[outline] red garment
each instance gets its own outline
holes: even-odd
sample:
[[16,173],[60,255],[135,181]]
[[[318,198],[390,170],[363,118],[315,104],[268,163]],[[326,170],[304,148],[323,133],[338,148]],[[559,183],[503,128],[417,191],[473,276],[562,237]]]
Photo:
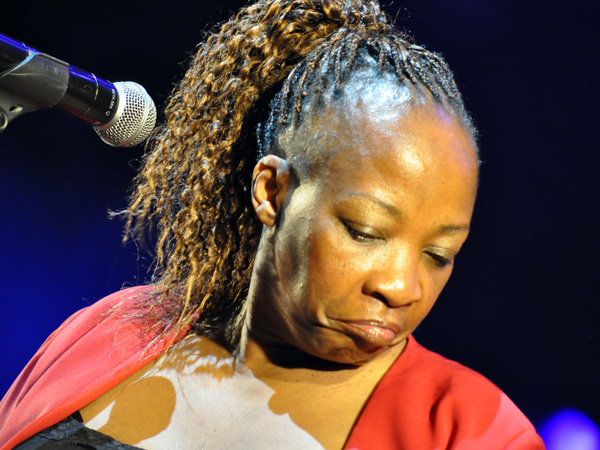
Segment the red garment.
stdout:
[[495,385],[478,373],[428,350],[420,345],[411,336],[404,351],[383,378],[369,399],[346,443],[345,449],[435,450],[442,449],[465,450],[544,450],[544,444],[529,421],[511,400]]
[[[519,450],[544,450],[544,445],[531,424],[506,395],[489,381],[475,372],[425,349],[411,337],[404,351],[378,385],[353,428],[345,449],[466,450],[498,449]],[[37,433],[71,415],[130,376],[161,354],[172,338],[168,336],[147,349],[148,341],[141,338],[135,325],[123,323],[113,316],[103,314],[121,301],[123,309],[136,296],[144,293],[149,288],[137,287],[116,293],[76,313],[48,338],[15,382],[0,404],[0,450],[7,450]]]

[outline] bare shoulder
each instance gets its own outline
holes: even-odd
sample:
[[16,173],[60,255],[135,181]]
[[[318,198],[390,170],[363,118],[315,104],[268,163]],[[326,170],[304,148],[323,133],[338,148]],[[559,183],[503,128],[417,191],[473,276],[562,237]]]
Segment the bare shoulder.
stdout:
[[125,443],[149,449],[172,448],[175,442],[179,448],[196,448],[201,441],[207,449],[247,449],[249,444],[256,448],[291,448],[322,449],[320,443],[298,425],[286,414],[278,414],[269,407],[274,393],[273,389],[253,375],[251,371],[240,364],[236,365],[233,356],[217,343],[205,337],[188,336],[173,347],[164,358],[151,363],[79,411],[86,425]]
[[83,419],[87,426],[129,444],[134,445],[148,438],[159,434],[168,427],[178,406],[177,393],[188,384],[189,377],[194,374],[204,374],[207,378],[216,380],[233,375],[233,359],[228,352],[212,340],[194,335],[190,335],[178,342],[163,356],[153,361],[80,410]]

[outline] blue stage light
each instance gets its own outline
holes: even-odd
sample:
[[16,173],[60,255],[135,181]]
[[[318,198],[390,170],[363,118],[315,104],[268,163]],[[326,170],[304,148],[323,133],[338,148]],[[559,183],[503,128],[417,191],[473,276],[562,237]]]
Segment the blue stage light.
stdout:
[[548,418],[542,425],[539,430],[548,450],[600,450],[600,430],[595,422],[588,416],[584,413],[578,410],[569,408],[558,411]]

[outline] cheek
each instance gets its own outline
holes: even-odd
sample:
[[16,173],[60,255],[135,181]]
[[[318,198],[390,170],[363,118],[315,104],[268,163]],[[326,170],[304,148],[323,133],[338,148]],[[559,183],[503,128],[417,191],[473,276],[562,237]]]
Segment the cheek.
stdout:
[[361,303],[361,285],[365,275],[369,270],[369,261],[366,257],[364,250],[353,249],[352,245],[344,235],[345,231],[333,220],[322,221],[322,226],[316,229],[309,242],[310,263],[308,269],[308,299],[311,309],[321,314],[338,315],[351,308],[353,301]]
[[452,270],[449,270],[445,273],[443,273],[425,276],[422,281],[423,297],[421,301],[416,303],[411,316],[413,324],[411,324],[411,328],[414,330],[426,317],[434,306],[449,278]]
[[440,294],[447,283],[451,274],[452,270],[451,265],[448,269],[440,272],[434,272],[428,276],[426,280],[427,286],[428,298],[430,296],[429,303],[434,303],[437,299]]
[[340,271],[343,267],[336,258],[335,251],[336,247],[326,236],[328,231],[319,226],[318,215],[292,222],[285,235],[281,234],[277,241],[276,262],[277,275],[280,285],[282,295],[276,297],[282,316],[287,317],[289,321],[303,328],[316,321],[320,322],[336,296],[334,292]]
[[276,278],[279,282],[284,296],[293,299],[302,297],[303,290],[306,285],[309,278],[311,245],[310,246],[311,218],[300,218],[294,217],[295,221],[288,217],[281,225],[281,228],[276,231],[274,246],[274,262],[276,274]]
[[336,296],[336,288],[339,288],[339,281],[346,270],[346,264],[339,254],[339,243],[332,239],[331,226],[324,226],[315,230],[307,244],[308,255],[307,276],[306,282],[307,286],[307,300],[310,304],[309,307],[314,310],[322,311],[324,307],[333,302]]

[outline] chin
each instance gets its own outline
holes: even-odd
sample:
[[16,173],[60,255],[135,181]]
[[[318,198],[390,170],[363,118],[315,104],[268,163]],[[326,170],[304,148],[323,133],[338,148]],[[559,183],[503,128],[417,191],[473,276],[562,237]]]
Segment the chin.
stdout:
[[344,365],[355,366],[361,366],[375,359],[382,354],[394,347],[396,344],[390,346],[378,345],[359,339],[354,339],[343,335],[341,339],[339,334],[335,333],[333,336],[313,335],[311,339],[296,339],[294,346],[304,353],[321,360]]
[[324,360],[345,365],[360,366],[370,362],[384,352],[386,348],[384,347],[377,347],[379,348],[365,349],[365,350],[358,348],[350,349],[352,348],[339,348],[324,352],[312,353],[312,355]]

